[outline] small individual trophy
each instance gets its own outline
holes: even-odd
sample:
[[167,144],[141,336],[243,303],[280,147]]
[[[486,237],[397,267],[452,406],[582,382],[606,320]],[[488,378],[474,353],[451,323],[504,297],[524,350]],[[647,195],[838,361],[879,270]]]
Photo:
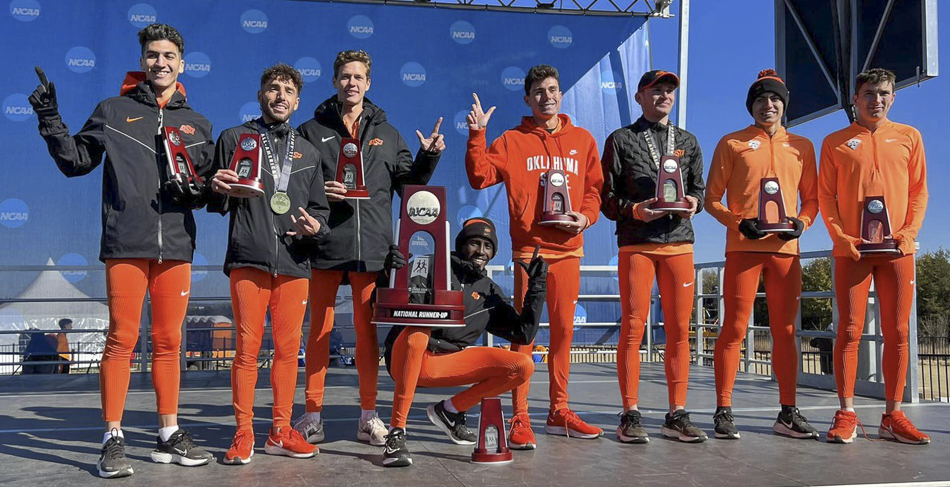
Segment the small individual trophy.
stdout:
[[[430,327],[465,327],[463,292],[451,289],[449,250],[449,225],[443,209],[446,199],[444,187],[408,185],[404,187],[400,216],[396,226],[396,242],[403,255],[408,255],[411,238],[418,232],[424,232],[432,237],[434,244],[433,258],[425,260],[427,268],[431,264],[432,269],[417,270],[420,274],[424,272],[433,274],[431,291],[410,293],[410,265],[405,266],[390,274],[390,288],[377,288],[377,296],[372,322],[379,325],[406,325]],[[426,303],[409,302],[411,294],[425,296]]]
[[335,180],[343,184],[346,189],[344,199],[370,199],[369,193],[364,183],[364,175],[362,161],[362,155],[359,142],[356,138],[342,138],[341,145],[337,166],[337,171]]
[[162,132],[168,173],[166,185],[172,186],[174,191],[182,195],[196,196],[200,195],[203,182],[196,172],[190,157],[183,142],[179,129],[174,127],[163,127]]
[[512,454],[507,444],[505,426],[500,397],[487,397],[482,399],[478,427],[478,439],[470,462],[482,464],[504,464],[512,462]]
[[656,211],[685,212],[689,211],[691,205],[685,198],[684,193],[684,189],[679,161],[679,157],[672,155],[664,155],[661,162],[658,172],[655,197],[656,201],[651,205],[651,209]]
[[228,194],[233,197],[244,198],[260,197],[264,194],[263,185],[261,179],[261,166],[262,154],[260,133],[245,133],[240,135],[239,141],[231,160],[230,169],[237,174],[238,181],[230,184],[231,189]]
[[880,253],[899,253],[898,242],[892,237],[888,213],[883,196],[869,196],[864,199],[861,229],[861,238],[869,243],[858,244],[857,248],[861,254]]
[[555,169],[551,169],[546,174],[544,189],[544,195],[543,206],[540,219],[539,224],[544,225],[552,225],[564,222],[572,222],[576,220],[566,213],[571,212],[571,206],[567,183],[567,179],[563,171]]
[[765,233],[770,233],[793,232],[795,229],[795,224],[788,219],[785,209],[783,194],[777,177],[767,177],[761,179],[759,198],[758,217],[756,223],[756,227],[761,231]]

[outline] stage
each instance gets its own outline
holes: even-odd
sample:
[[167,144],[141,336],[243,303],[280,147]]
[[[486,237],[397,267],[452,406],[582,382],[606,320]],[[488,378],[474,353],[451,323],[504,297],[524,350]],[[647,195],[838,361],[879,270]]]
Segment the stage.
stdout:
[[[408,427],[408,445],[415,463],[409,468],[393,469],[381,467],[381,449],[355,441],[359,411],[355,368],[330,368],[324,414],[327,438],[316,458],[301,460],[266,455],[263,451],[271,411],[268,369],[261,370],[258,386],[256,414],[257,449],[250,465],[236,467],[219,463],[235,431],[228,372],[187,372],[183,378],[179,421],[192,432],[198,444],[215,454],[215,464],[192,468],[152,463],[149,459],[155,436],[154,396],[149,376],[134,373],[124,419],[128,454],[136,474],[129,478],[116,480],[98,479],[95,468],[101,431],[97,375],[2,377],[0,392],[0,485],[39,485],[43,486],[105,484],[172,486],[265,485],[269,487],[323,485],[567,485],[722,486],[856,485],[950,480],[950,403],[927,403],[905,406],[908,416],[934,440],[927,447],[877,441],[877,429],[884,402],[858,397],[856,410],[872,442],[860,434],[852,445],[827,444],[823,441],[797,440],[774,435],[770,429],[777,413],[777,384],[767,378],[740,373],[734,395],[734,411],[742,440],[714,440],[711,414],[716,406],[712,368],[693,367],[689,398],[693,421],[711,436],[704,444],[688,444],[662,438],[659,431],[668,398],[661,364],[644,364],[639,404],[652,441],[644,445],[620,444],[615,436],[620,400],[614,364],[574,364],[570,389],[572,407],[586,420],[605,428],[606,436],[594,441],[544,435],[547,388],[546,364],[539,364],[531,394],[533,426],[538,437],[537,451],[515,451],[512,465],[478,466],[469,463],[472,447],[454,445],[425,418],[425,406],[449,394],[449,390],[423,389],[418,392]],[[803,414],[824,434],[838,405],[834,393],[800,388],[798,402]],[[393,382],[381,368],[378,409],[385,422],[390,415]],[[295,414],[303,410],[303,372],[297,388]],[[478,423],[475,410],[467,422],[473,430]],[[504,398],[506,413],[510,411],[510,399]]]

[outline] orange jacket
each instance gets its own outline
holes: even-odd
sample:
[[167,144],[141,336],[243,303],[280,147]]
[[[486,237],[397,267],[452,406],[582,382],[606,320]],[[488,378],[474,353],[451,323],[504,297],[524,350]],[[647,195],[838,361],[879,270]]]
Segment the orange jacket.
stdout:
[[568,116],[560,114],[561,128],[553,134],[536,125],[531,117],[524,117],[520,126],[506,131],[486,149],[485,130],[470,130],[466,156],[466,167],[470,184],[475,189],[481,189],[505,182],[507,192],[513,253],[530,253],[537,244],[551,256],[569,254],[582,256],[583,234],[574,235],[555,228],[537,225],[543,202],[543,188],[540,184],[542,175],[552,168],[563,169],[567,177],[571,209],[585,215],[592,226],[597,220],[601,202],[600,191],[604,183],[597,145],[591,134],[582,128],[573,125]]
[[[799,251],[799,239],[787,241],[780,239],[775,235],[770,235],[758,240],[749,240],[738,231],[738,226],[742,219],[758,218],[761,179],[765,177],[777,177],[783,194],[786,215],[798,218],[804,223],[806,230],[813,223],[818,212],[817,173],[815,154],[811,140],[788,132],[783,127],[771,137],[761,128],[752,125],[744,129],[724,136],[715,149],[706,186],[705,207],[710,214],[727,227],[726,251],[767,252],[798,255]],[[727,207],[722,202],[723,195],[726,191]],[[801,196],[801,208],[797,206]]]
[[925,153],[920,133],[913,127],[885,120],[873,133],[856,123],[829,135],[823,141],[820,158],[819,189],[819,202],[822,215],[834,245],[832,255],[844,257],[857,254],[851,247],[861,242],[861,226],[864,197],[884,194],[891,230],[904,255],[914,254],[914,243],[924,218],[928,197]]

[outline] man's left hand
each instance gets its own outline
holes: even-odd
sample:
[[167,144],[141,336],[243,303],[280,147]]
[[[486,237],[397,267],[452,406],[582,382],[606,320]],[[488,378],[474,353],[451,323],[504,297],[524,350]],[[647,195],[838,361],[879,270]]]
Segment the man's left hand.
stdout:
[[296,231],[291,230],[287,231],[286,235],[293,236],[299,235],[306,236],[314,236],[320,229],[320,222],[308,214],[303,207],[298,207],[301,216],[299,218],[292,215],[291,216]]
[[440,154],[444,150],[446,146],[444,142],[444,134],[440,134],[439,131],[443,118],[439,117],[429,137],[425,138],[419,130],[416,130],[416,134],[418,138],[423,151],[433,154]]
[[694,216],[698,208],[698,198],[688,195],[683,196],[690,205],[690,207],[687,212],[681,213],[682,217],[690,219]]

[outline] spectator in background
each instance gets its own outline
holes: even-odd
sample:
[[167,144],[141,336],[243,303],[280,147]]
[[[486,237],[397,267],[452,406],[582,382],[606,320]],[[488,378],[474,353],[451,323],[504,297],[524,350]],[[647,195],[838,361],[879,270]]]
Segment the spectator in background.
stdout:
[[[60,367],[60,373],[68,374],[70,369],[71,356],[68,338],[68,333],[61,332],[57,334],[57,351],[61,360],[65,362]],[[64,318],[59,320],[58,324],[61,330],[66,331],[72,330],[73,326],[73,320],[66,318]]]

